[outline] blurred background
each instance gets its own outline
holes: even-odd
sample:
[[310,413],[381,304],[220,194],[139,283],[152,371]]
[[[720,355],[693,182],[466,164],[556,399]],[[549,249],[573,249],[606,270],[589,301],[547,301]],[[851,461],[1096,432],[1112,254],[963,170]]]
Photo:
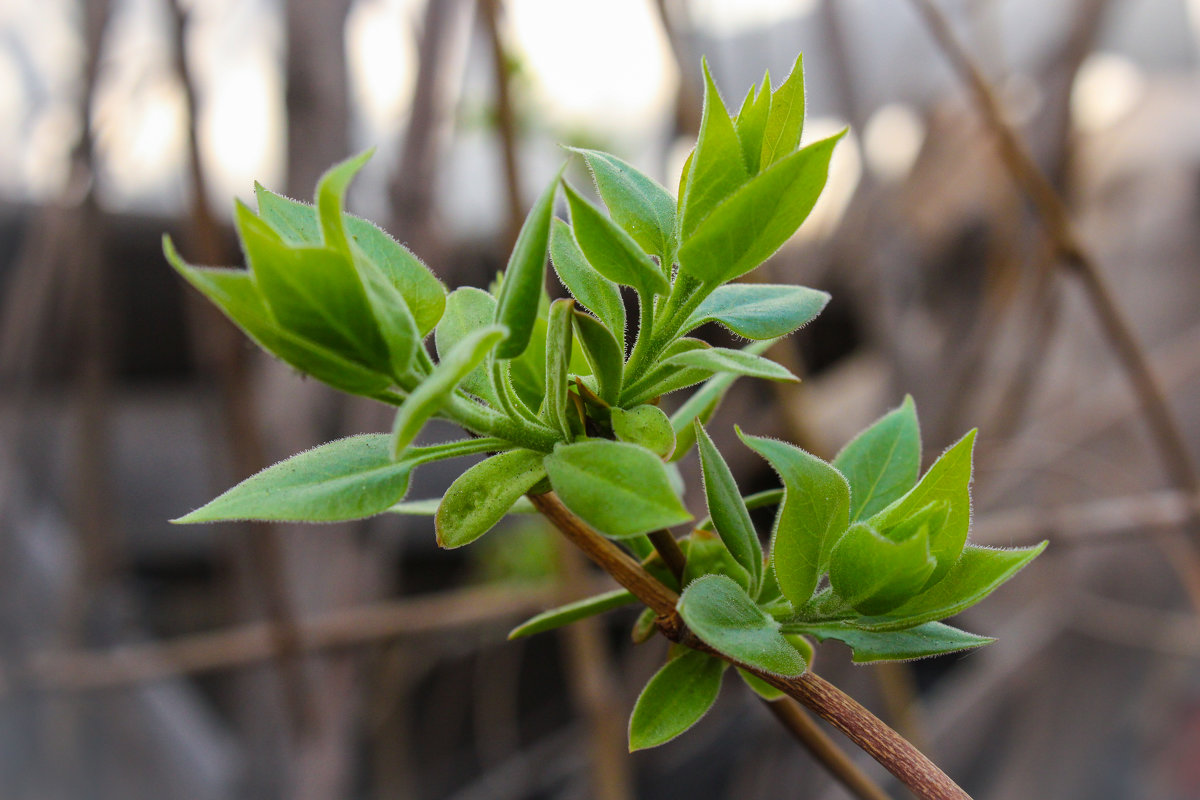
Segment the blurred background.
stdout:
[[[974,540],[999,546],[1051,539],[1047,554],[960,624],[1000,640],[971,654],[887,667],[854,668],[837,642],[820,647],[815,669],[889,720],[978,798],[1200,798],[1200,581],[1196,462],[1200,438],[1200,3],[1195,0],[725,0],[3,0],[0,17],[0,798],[313,798],[834,798],[847,796],[735,680],[692,733],[658,750],[626,755],[625,724],[635,696],[664,658],[664,642],[631,645],[632,610],[513,644],[504,634],[524,617],[607,583],[532,518],[517,517],[467,551],[438,551],[429,518],[386,516],[351,526],[172,526],[168,522],[267,464],[340,435],[388,429],[388,409],[342,397],[264,356],[170,271],[159,250],[166,230],[193,263],[241,263],[229,223],[233,196],[251,201],[254,182],[306,199],[325,167],[371,145],[377,151],[352,190],[350,206],[404,240],[450,286],[486,283],[503,264],[527,205],[565,158],[558,142],[610,149],[673,188],[699,121],[702,54],[731,108],[768,67],[778,84],[802,50],[808,81],[807,141],[847,126],[823,200],[798,235],[752,279],[802,283],[833,293],[826,313],[771,354],[806,379],[796,388],[742,379],[710,426],[747,493],[774,484],[767,466],[732,438],[732,424],[786,438],[829,458],[858,429],[912,392],[920,409],[927,459],[977,425]],[[437,498],[462,463],[422,468],[409,497]],[[693,456],[683,463],[694,510],[702,506]],[[901,798],[884,771],[863,756],[864,767]]]

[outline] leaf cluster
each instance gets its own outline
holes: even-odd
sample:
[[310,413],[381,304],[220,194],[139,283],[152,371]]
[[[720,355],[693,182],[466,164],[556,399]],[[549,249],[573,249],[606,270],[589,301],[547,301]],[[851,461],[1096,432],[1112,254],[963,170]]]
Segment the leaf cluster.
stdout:
[[[762,354],[771,343],[815,318],[829,296],[804,286],[735,283],[777,251],[805,220],[821,193],[838,135],[801,147],[805,102],[801,60],[775,88],[767,74],[731,115],[705,66],[704,110],[697,143],[683,170],[677,196],[615,155],[573,148],[589,169],[602,207],[557,174],[530,210],[502,276],[490,287],[447,290],[419,259],[374,224],[344,212],[346,189],[370,153],[337,164],[321,178],[311,206],[257,187],[257,211],[238,203],[235,218],[248,270],[191,266],[164,240],[170,263],[263,348],[300,371],[343,391],[396,406],[392,433],[349,437],[295,456],[237,485],[179,522],[239,519],[337,521],[384,513],[433,513],[439,545],[459,548],[486,534],[508,513],[528,508],[527,495],[553,490],[574,514],[623,546],[680,593],[678,612],[691,631],[712,649],[744,667],[782,676],[799,676],[812,658],[811,639],[844,641],[858,661],[915,658],[975,647],[990,641],[940,622],[979,601],[1034,557],[1038,549],[1003,551],[968,546],[972,432],[941,456],[918,481],[922,445],[911,399],[864,431],[829,464],[787,443],[737,432],[743,443],[775,468],[781,489],[746,498],[704,427],[738,376],[794,382],[795,376]],[[694,724],[715,699],[727,661],[690,651],[676,654],[646,686],[631,719],[631,748],[659,745]],[[691,522],[674,462],[698,449],[709,516],[686,536],[687,561],[681,582],[662,568],[647,534]],[[424,462],[487,453],[459,476],[437,503],[404,503],[412,470]],[[612,592],[539,615],[512,633],[525,636],[636,601],[627,592]],[[453,420],[477,438],[430,446],[413,445],[433,417]],[[715,347],[689,334],[711,321],[752,342],[743,349]],[[779,506],[765,551],[748,510],[766,504]],[[671,416],[659,407],[662,395],[699,386]],[[570,296],[551,301],[546,289],[548,261]],[[628,346],[625,292],[637,299],[638,316]],[[773,691],[749,672],[741,673],[754,690]],[[636,635],[652,632],[652,617],[642,616]],[[555,216],[560,195],[568,215]]]

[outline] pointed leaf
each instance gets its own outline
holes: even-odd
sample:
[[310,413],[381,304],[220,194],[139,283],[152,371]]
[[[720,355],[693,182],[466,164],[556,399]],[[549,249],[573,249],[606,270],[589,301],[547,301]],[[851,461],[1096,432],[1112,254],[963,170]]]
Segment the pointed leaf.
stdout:
[[611,420],[614,433],[619,440],[643,446],[662,458],[667,459],[675,449],[675,436],[668,417],[660,408],[650,405],[640,405],[629,409],[613,408],[611,412]]
[[996,639],[977,635],[937,622],[930,622],[906,630],[890,632],[876,632],[866,631],[838,623],[822,625],[805,626],[805,632],[815,636],[820,641],[834,639],[851,646],[853,663],[867,663],[883,661],[911,660],[946,654],[975,648],[992,643]]
[[798,607],[808,601],[826,564],[831,550],[848,525],[849,489],[844,477],[827,463],[798,448],[773,439],[743,435],[739,428],[738,433],[744,443],[765,458],[779,475],[784,486],[784,497],[776,518],[771,547],[771,563],[783,595]]
[[323,242],[315,206],[274,193],[255,181],[255,192],[259,217],[269,224],[284,240],[294,245],[321,245]]
[[[468,334],[490,325],[495,315],[496,301],[489,293],[474,287],[462,287],[452,292],[446,299],[445,312],[435,330],[435,346],[440,361]],[[489,402],[494,407],[499,407],[499,403],[484,366],[478,366],[461,382],[462,389]]]
[[937,561],[937,566],[929,579],[929,587],[942,579],[957,561],[968,536],[971,512],[970,485],[972,474],[972,454],[976,431],[972,430],[948,450],[935,462],[912,490],[869,519],[869,523],[884,535],[890,537],[889,531],[932,502],[945,501],[949,507],[949,516],[946,524],[931,535],[930,553]]
[[316,202],[319,224],[325,246],[349,257],[350,251],[349,244],[343,224],[343,212],[344,200],[349,184],[360,169],[373,154],[373,150],[368,150],[360,154],[345,160],[329,168],[318,181],[316,192]]
[[612,219],[634,238],[646,252],[657,255],[665,263],[674,251],[675,212],[676,201],[661,185],[629,164],[610,154],[588,149],[568,148],[584,157],[592,173],[598,192],[608,208]]
[[794,234],[813,208],[825,184],[833,149],[841,133],[801,149],[764,169],[739,188],[710,213],[683,242],[678,253],[679,270],[711,286],[723,284],[754,269],[774,253]]
[[508,333],[502,326],[494,325],[474,331],[463,338],[401,404],[397,411],[393,425],[392,438],[392,457],[398,460],[427,421],[439,411],[465,377],[481,363],[487,355]]
[[760,160],[761,167],[765,168],[794,152],[800,143],[805,114],[805,98],[802,55],[798,55],[791,72],[783,84],[773,92],[762,140]]
[[850,518],[852,522],[871,517],[913,488],[919,475],[921,456],[920,432],[914,403],[910,395],[899,407],[886,414],[850,441],[835,458],[832,463],[846,478],[851,488]]
[[660,269],[630,235],[579,194],[569,184],[563,183],[571,212],[571,226],[580,249],[586,260],[597,272],[614,282],[633,287],[642,295],[667,294],[671,286]]
[[340,439],[299,454],[272,466],[241,482],[204,506],[174,521],[178,523],[191,523],[240,520],[331,522],[359,519],[381,513],[402,499],[407,491],[410,474],[416,466],[438,460],[504,449],[508,444],[496,439],[476,439],[411,449],[402,461],[393,461],[390,456],[388,435],[366,434]]
[[385,341],[390,358],[391,373],[403,386],[403,378],[412,371],[423,338],[401,292],[383,271],[372,261],[364,256],[356,245],[351,244],[354,264],[360,278],[380,334]]
[[687,539],[685,567],[681,583],[684,586],[705,575],[718,574],[730,577],[749,593],[754,594],[756,590],[751,574],[735,560],[724,543],[716,533],[706,530],[693,530]]
[[756,596],[762,579],[763,555],[757,534],[730,468],[698,420],[695,424],[695,435],[701,460],[703,484],[710,516],[717,532],[733,557],[752,577],[751,594]]
[[614,538],[634,537],[689,521],[691,517],[672,488],[665,466],[652,452],[636,445],[599,439],[558,446],[545,460],[545,466],[553,489],[569,509],[604,535]]
[[559,299],[552,303],[547,324],[546,363],[546,379],[544,400],[541,414],[542,418],[558,430],[566,441],[573,441],[574,435],[571,418],[576,412],[568,397],[569,383],[569,366],[572,347],[572,319],[574,302],[569,299]]
[[1004,550],[979,547],[972,545],[966,546],[959,560],[942,580],[884,616],[861,617],[853,621],[855,625],[866,630],[889,631],[908,629],[927,622],[942,620],[957,614],[979,602],[1014,575],[1045,549],[1047,543],[1043,542],[1037,546]]
[[747,181],[749,174],[742,156],[741,145],[732,120],[723,102],[706,63],[703,66],[705,85],[702,119],[696,146],[686,172],[686,182],[681,192],[680,242],[685,246],[697,231],[701,222],[707,218],[719,204]]
[[831,297],[827,293],[801,286],[742,283],[720,286],[699,305],[682,327],[682,332],[687,333],[705,323],[715,321],[739,336],[755,340],[765,340],[788,335],[812,320],[821,312]]
[[[906,538],[895,540],[882,536],[869,525],[861,523],[852,524],[832,551],[830,562],[830,583],[836,593],[860,613],[874,615],[886,613],[919,593],[937,563],[929,554],[930,526],[938,522],[945,523],[947,507],[941,504],[931,506],[919,525]],[[939,515],[936,520],[931,520],[931,515]]]
[[[715,413],[725,395],[739,376],[731,373],[721,373],[709,379],[681,405],[671,417],[672,425],[676,433],[676,450],[670,461],[677,461],[689,452],[695,441],[695,433],[692,423],[697,420],[706,425]],[[771,342],[756,342],[743,349],[745,353],[760,354],[768,348]]]
[[325,383],[351,394],[374,396],[388,388],[392,381],[389,375],[364,366],[318,344],[309,341],[281,328],[261,297],[250,273],[244,270],[192,267],[182,260],[168,236],[163,238],[164,254],[173,267],[194,287],[220,308],[224,314],[261,347],[303,373],[310,374]]
[[752,175],[759,171],[764,134],[772,100],[769,70],[764,77],[761,88],[757,91],[752,87],[735,121],[735,126],[742,148],[743,156],[748,172]]
[[515,502],[546,476],[542,463],[543,454],[523,449],[518,449],[493,456],[471,467],[453,482],[444,496],[435,516],[435,526],[439,547],[452,549],[471,543],[487,532],[506,515]]
[[684,589],[676,607],[684,621],[696,636],[711,647],[743,664],[773,674],[789,677],[799,676],[806,668],[806,663],[801,655],[783,636],[776,621],[759,607],[733,579],[722,575],[708,575],[695,580]]
[[509,337],[496,348],[496,357],[503,359],[515,358],[524,352],[529,343],[537,315],[539,299],[544,291],[546,261],[549,242],[550,223],[559,179],[558,174],[537,199],[524,222],[507,265],[496,309],[496,322],[509,328]]
[[624,589],[617,589],[577,601],[540,613],[514,628],[508,635],[509,640],[521,638],[559,628],[580,620],[638,602],[636,596]]
[[575,334],[575,339],[579,344],[596,380],[596,390],[600,398],[610,405],[616,404],[621,390],[624,366],[624,351],[609,329],[597,319],[586,313],[576,310],[573,317]]
[[733,349],[715,347],[707,349],[699,349],[673,355],[663,361],[664,365],[689,367],[716,372],[729,372],[748,376],[781,381],[799,381],[799,379],[784,367],[764,357]]
[[661,745],[683,733],[703,717],[716,700],[726,664],[720,660],[700,652],[689,650],[670,660],[649,681],[638,698],[631,716],[629,728],[629,747],[631,752]]
[[553,265],[562,283],[581,305],[594,313],[620,344],[623,359],[626,317],[625,308],[617,285],[600,274],[588,263],[581,252],[569,225],[556,217],[552,222],[550,251]]

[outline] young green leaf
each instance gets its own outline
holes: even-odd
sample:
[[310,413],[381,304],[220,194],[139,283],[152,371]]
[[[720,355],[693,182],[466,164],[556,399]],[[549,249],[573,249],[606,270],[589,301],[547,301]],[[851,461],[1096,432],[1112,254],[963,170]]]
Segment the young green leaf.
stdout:
[[[444,359],[448,354],[465,336],[490,324],[495,317],[496,301],[489,293],[474,287],[462,287],[452,292],[446,299],[445,312],[435,330],[435,346],[439,359]],[[500,402],[485,369],[482,365],[472,370],[462,382],[461,389],[485,400],[494,407],[500,407]]]
[[705,86],[701,127],[693,154],[685,171],[686,181],[680,193],[680,242],[686,245],[701,224],[722,202],[747,181],[749,174],[742,156],[741,144],[733,123],[710,73],[706,62],[703,66]]
[[537,315],[539,299],[544,291],[545,271],[551,218],[559,179],[558,174],[536,201],[522,226],[507,266],[497,305],[495,322],[508,327],[510,334],[496,349],[496,358],[509,359],[522,355],[528,345]]
[[[721,373],[709,379],[683,403],[671,417],[672,426],[676,433],[676,450],[670,461],[677,461],[689,452],[695,441],[695,433],[692,423],[697,420],[706,425],[715,413],[725,395],[739,376],[732,373]],[[771,342],[756,342],[744,348],[744,352],[759,355],[768,348]]]
[[681,583],[685,586],[694,580],[708,574],[717,574],[729,576],[751,595],[755,593],[754,579],[748,571],[734,559],[723,541],[715,533],[705,530],[693,530],[687,538],[686,561]]
[[261,347],[298,370],[347,393],[371,397],[381,393],[391,385],[392,379],[388,374],[366,367],[320,345],[302,338],[280,327],[259,293],[252,276],[248,271],[237,269],[193,267],[182,260],[169,237],[163,236],[164,254],[171,265],[194,287],[221,309],[226,316]]
[[765,75],[760,89],[756,92],[753,86],[735,120],[736,131],[742,148],[744,161],[750,175],[756,174],[760,168],[760,160],[763,144],[763,137],[771,107],[772,97],[769,70]]
[[885,615],[858,618],[853,622],[857,627],[875,631],[893,631],[907,629],[928,622],[942,620],[955,615],[979,602],[1014,575],[1045,549],[1047,543],[1043,542],[1037,546],[1004,550],[967,545],[958,561],[944,578],[930,588]]
[[769,702],[773,702],[786,697],[785,693],[759,678],[754,674],[737,667],[737,672],[745,684],[756,694],[763,699]]
[[[938,522],[944,524],[947,510],[945,504],[939,504],[923,514],[922,524],[913,527],[905,538],[895,540],[882,536],[868,524],[858,523],[852,524],[833,549],[830,560],[830,583],[836,593],[856,610],[864,614],[875,615],[886,613],[918,594],[936,565],[929,553],[930,527]],[[930,519],[931,514],[941,515],[937,520]]]
[[573,441],[574,433],[571,422],[571,415],[577,414],[568,397],[569,383],[569,369],[572,346],[572,319],[574,302],[570,299],[559,299],[552,303],[547,322],[545,395],[541,412],[542,418],[558,430],[565,441]]
[[343,222],[343,208],[345,195],[351,181],[373,153],[372,149],[338,163],[328,169],[319,179],[316,190],[316,203],[319,224],[325,246],[347,256],[351,253]]
[[564,182],[564,186],[571,214],[571,226],[580,249],[588,263],[603,276],[614,282],[633,287],[642,295],[665,294],[670,290],[670,284],[661,270],[630,235]]
[[390,355],[391,373],[402,386],[405,377],[412,370],[423,338],[402,294],[383,271],[372,261],[364,256],[358,248],[352,245],[354,265],[357,270],[380,333],[386,343]]
[[[445,288],[429,269],[410,251],[371,221],[343,212],[343,222],[346,235],[352,244],[359,248],[360,253],[384,273],[404,298],[423,339],[440,320],[445,304]],[[259,214],[284,240],[294,245],[321,246],[323,241],[315,207],[272,192],[256,182],[255,190]]]
[[392,461],[389,450],[389,437],[384,434],[364,434],[337,440],[299,454],[265,469],[238,484],[204,506],[174,521],[179,524],[241,520],[332,522],[364,518],[384,512],[404,498],[412,470],[419,465],[438,460],[505,449],[508,445],[497,439],[476,439],[411,449],[402,461]]
[[629,724],[629,747],[631,752],[661,745],[683,733],[701,719],[716,700],[727,663],[709,655],[689,649],[666,663],[648,682],[636,702]]
[[849,488],[844,477],[827,463],[798,448],[773,439],[745,435],[738,429],[738,434],[744,443],[767,460],[779,475],[784,487],[784,497],[776,518],[771,547],[771,563],[783,594],[794,606],[801,606],[809,600],[828,561],[830,551],[848,526]]
[[439,546],[450,549],[470,544],[495,526],[508,512],[515,502],[546,476],[542,464],[543,454],[528,450],[518,449],[493,456],[473,466],[455,480],[444,495],[435,517],[435,529]]
[[581,252],[569,225],[561,219],[556,218],[552,221],[550,250],[553,266],[562,283],[581,305],[594,313],[611,333],[614,339],[619,342],[623,359],[626,318],[625,308],[617,285],[598,273],[587,261]]
[[658,256],[664,264],[673,255],[676,201],[661,185],[629,164],[607,153],[579,148],[568,148],[584,157],[593,176],[598,192],[608,208],[612,219],[634,238],[645,251]]
[[756,597],[762,580],[763,556],[758,537],[730,468],[700,423],[695,421],[695,436],[701,460],[703,484],[710,516],[717,532],[733,557],[752,577],[750,592]]
[[392,458],[399,459],[427,421],[439,411],[448,400],[456,388],[484,359],[491,350],[508,334],[503,326],[493,325],[475,331],[462,338],[458,343],[441,361],[431,374],[421,382],[403,402],[397,411],[392,430]]
[[805,114],[805,98],[802,55],[798,55],[791,72],[783,84],[772,93],[770,108],[762,138],[760,165],[764,169],[795,151],[801,138]]
[[812,320],[822,311],[830,298],[827,293],[801,286],[739,283],[720,286],[701,302],[682,327],[681,332],[685,334],[706,323],[715,321],[739,336],[755,340],[766,340],[788,335]]
[[557,446],[544,462],[552,486],[566,507],[604,535],[614,538],[633,537],[686,522],[692,518],[673,489],[664,464],[654,453],[637,445],[598,439]]
[[[438,508],[441,504],[443,498],[429,498],[418,500],[408,500],[397,503],[387,509],[386,512],[399,515],[420,516],[435,516]],[[538,513],[527,497],[518,499],[508,510],[508,514],[534,514]]]
[[638,602],[636,596],[624,588],[611,591],[566,604],[538,614],[519,625],[508,634],[508,639],[513,640],[556,629],[586,618]]
[[714,347],[707,349],[698,349],[673,355],[665,359],[662,363],[668,366],[690,367],[711,372],[730,372],[741,375],[781,381],[799,381],[799,379],[784,367],[766,358],[743,351],[726,348]]
[[948,450],[935,462],[912,490],[870,518],[868,522],[885,536],[890,536],[889,531],[932,502],[945,501],[949,506],[949,516],[946,524],[939,530],[931,533],[930,552],[938,564],[929,579],[928,586],[932,586],[946,575],[958,559],[968,536],[971,512],[970,487],[972,472],[972,454],[976,431],[972,430]]
[[606,403],[613,405],[617,402],[621,391],[624,366],[624,353],[622,345],[615,339],[612,332],[601,322],[587,313],[576,310],[573,315],[575,338],[581,348],[595,378],[597,395]]
[[675,435],[669,419],[660,408],[650,405],[640,405],[629,409],[614,407],[611,412],[611,421],[614,432],[618,440],[643,446],[665,460],[673,453],[675,446]]
[[710,213],[682,243],[677,256],[681,273],[689,274],[710,287],[726,283],[754,269],[781,247],[795,232],[811,211],[824,187],[834,146],[842,133],[802,148],[764,169],[739,188]]
[[975,648],[992,643],[996,639],[976,635],[938,622],[930,622],[905,630],[882,633],[861,630],[842,623],[803,626],[804,632],[812,635],[821,641],[834,639],[851,646],[853,663],[867,663],[883,661],[911,660],[946,654]]
[[291,247],[241,202],[235,205],[235,219],[244,250],[257,287],[280,327],[363,365],[385,373],[391,371],[390,357],[357,272],[347,255],[325,247]]
[[846,478],[851,488],[850,522],[871,517],[912,489],[919,475],[921,456],[920,432],[914,403],[910,395],[899,407],[889,412],[855,437],[838,454],[832,463]]
[[801,655],[783,636],[776,621],[758,606],[733,579],[722,575],[707,575],[692,582],[684,590],[677,604],[677,609],[684,621],[697,637],[714,649],[744,664],[770,673],[787,677],[798,677],[806,668],[806,663]]

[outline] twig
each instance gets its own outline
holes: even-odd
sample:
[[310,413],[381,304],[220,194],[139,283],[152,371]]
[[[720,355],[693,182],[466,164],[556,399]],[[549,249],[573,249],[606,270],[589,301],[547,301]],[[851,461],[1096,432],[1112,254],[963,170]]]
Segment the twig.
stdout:
[[[13,688],[27,687],[43,691],[74,692],[108,689],[255,664],[274,656],[275,646],[268,623],[254,623],[211,633],[192,635],[170,641],[122,646],[104,651],[79,650],[35,654],[22,672],[1,682]],[[556,598],[554,588],[485,587],[358,606],[325,613],[299,621],[303,651],[309,652],[344,649],[396,638],[493,624],[538,609]]]
[[516,240],[523,222],[524,205],[520,185],[520,173],[517,157],[517,145],[516,124],[511,95],[509,79],[510,67],[507,53],[501,34],[499,19],[501,0],[477,0],[484,26],[491,48],[495,86],[496,108],[496,122],[503,158],[505,182],[508,198],[507,246],[511,247]]
[[858,703],[809,670],[797,678],[786,678],[766,673],[711,649],[689,632],[675,609],[678,596],[645,571],[639,564],[569,511],[553,493],[530,496],[534,505],[571,541],[658,615],[657,623],[661,632],[671,640],[716,656],[748,671],[801,703],[840,730],[924,800],[960,800],[970,797],[917,749]]

